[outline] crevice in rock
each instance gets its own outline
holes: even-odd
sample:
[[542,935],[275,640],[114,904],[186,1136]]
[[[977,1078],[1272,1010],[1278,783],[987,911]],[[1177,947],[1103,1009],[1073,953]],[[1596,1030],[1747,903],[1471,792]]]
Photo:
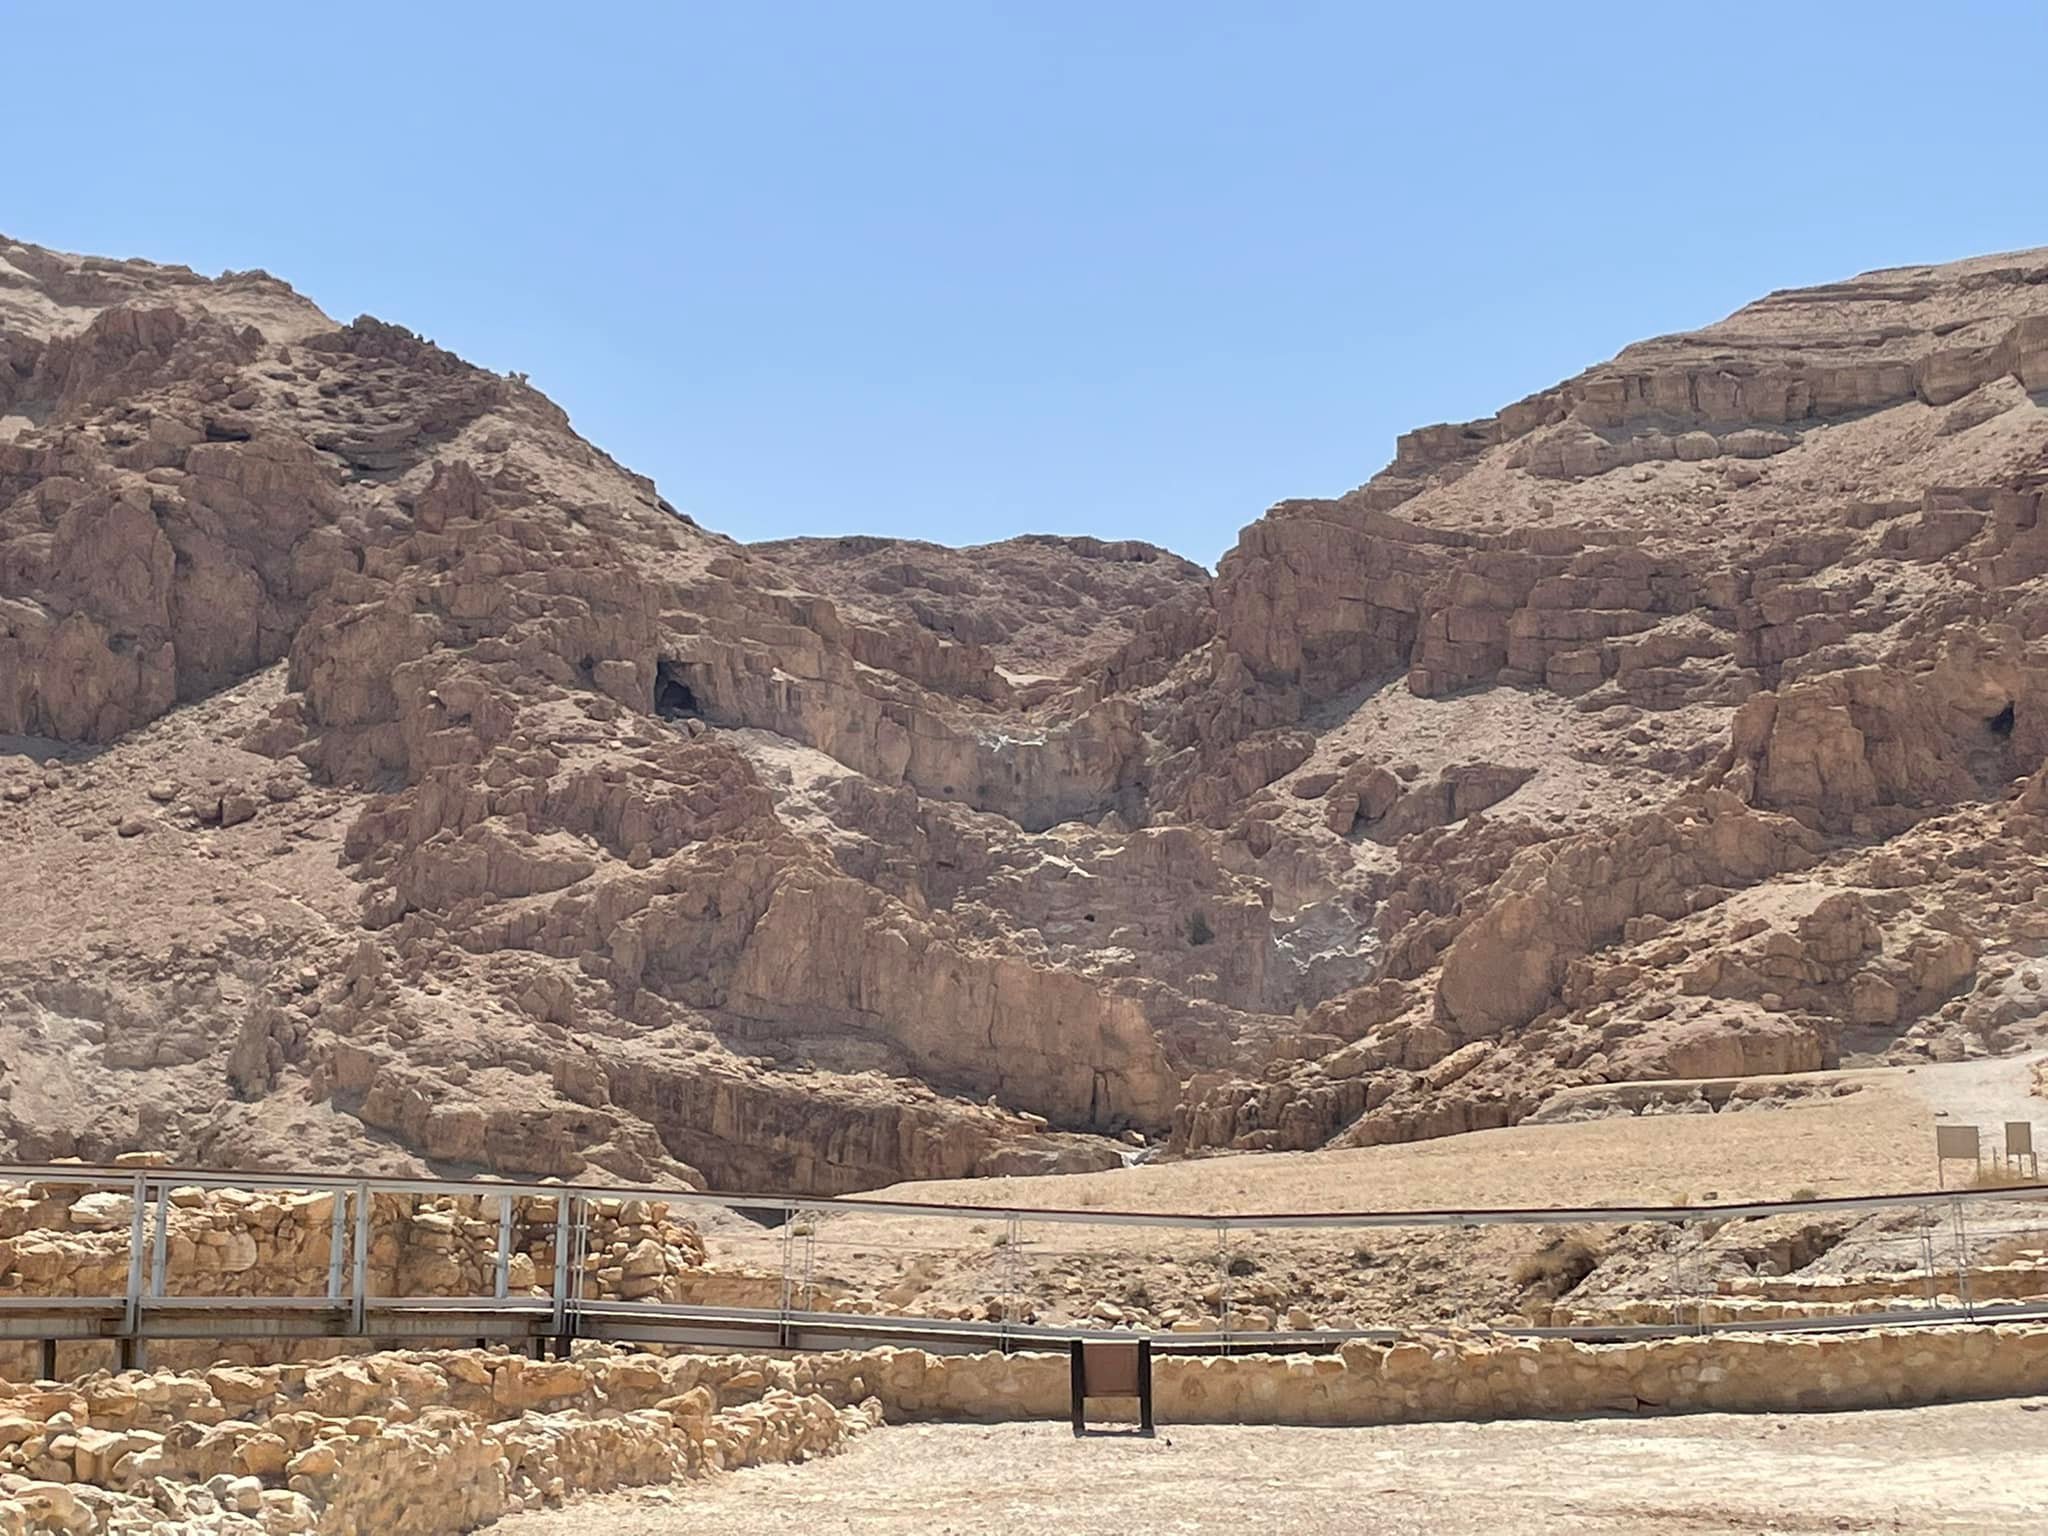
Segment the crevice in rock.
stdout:
[[668,719],[703,718],[703,710],[695,689],[684,679],[678,666],[666,660],[658,662],[655,707],[657,714]]

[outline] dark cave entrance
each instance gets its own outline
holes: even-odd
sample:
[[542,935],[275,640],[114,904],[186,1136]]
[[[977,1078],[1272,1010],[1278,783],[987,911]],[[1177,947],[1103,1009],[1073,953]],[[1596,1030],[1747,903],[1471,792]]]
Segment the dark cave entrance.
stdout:
[[702,709],[694,690],[670,662],[663,660],[658,663],[655,696],[655,708],[658,715],[670,719],[702,718]]
[[1986,722],[1986,726],[1993,735],[2000,738],[2009,738],[2013,733],[2015,722],[2015,705],[2009,701],[2002,710]]

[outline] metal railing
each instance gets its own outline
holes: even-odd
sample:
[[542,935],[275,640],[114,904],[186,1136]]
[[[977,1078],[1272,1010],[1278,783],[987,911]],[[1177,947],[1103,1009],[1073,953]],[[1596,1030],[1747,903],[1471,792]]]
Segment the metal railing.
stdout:
[[[1971,1231],[2048,1235],[2048,1185],[1703,1205],[1267,1213],[1181,1213],[723,1194],[655,1186],[603,1186],[56,1164],[0,1167],[0,1184],[124,1192],[129,1200],[125,1290],[83,1297],[0,1289],[0,1340],[112,1339],[127,1364],[145,1339],[341,1337],[395,1341],[454,1338],[542,1344],[584,1337],[704,1346],[802,1350],[904,1342],[935,1349],[1042,1348],[1078,1335],[1149,1336],[1163,1352],[1323,1349],[1452,1323],[1517,1336],[1622,1339],[1730,1331],[1789,1331],[2048,1318],[2048,1264],[2041,1295],[1972,1299]],[[1243,1301],[1276,1288],[1243,1283],[1264,1261],[1316,1280],[1348,1265],[1354,1278],[1392,1242],[1453,1231],[1480,1243],[1501,1228],[1619,1229],[1647,1226],[1664,1230],[1672,1279],[1617,1299],[1612,1318],[1554,1324],[1506,1321],[1455,1308],[1293,1327]],[[660,1201],[677,1214],[747,1226],[780,1264],[776,1305],[715,1304],[586,1295],[593,1208],[607,1202]],[[320,1294],[173,1294],[166,1258],[176,1202],[223,1189],[331,1197],[324,1287]],[[1863,1222],[1882,1216],[1863,1241],[1901,1276],[1895,1306],[1741,1316],[1740,1297],[1719,1288],[1732,1261],[1712,1245],[1735,1224],[1798,1215]],[[498,1213],[488,1286],[475,1294],[373,1294],[372,1206],[379,1197],[454,1197]],[[941,1222],[960,1235],[946,1251],[988,1285],[984,1317],[904,1303],[821,1307],[820,1254],[868,1253],[886,1240],[862,1235],[901,1221]],[[1104,1319],[1105,1293],[1082,1315],[1041,1315],[1029,1293],[1045,1265],[1133,1268],[1128,1249],[1081,1228],[1142,1235],[1165,1246],[1148,1259],[1191,1295],[1211,1252],[1214,1278],[1196,1309],[1164,1328]],[[552,1283],[519,1293],[511,1283],[520,1210],[529,1201],[552,1202]],[[1669,1317],[1635,1318],[1622,1306],[1668,1308]],[[826,1229],[865,1222],[850,1238]]]

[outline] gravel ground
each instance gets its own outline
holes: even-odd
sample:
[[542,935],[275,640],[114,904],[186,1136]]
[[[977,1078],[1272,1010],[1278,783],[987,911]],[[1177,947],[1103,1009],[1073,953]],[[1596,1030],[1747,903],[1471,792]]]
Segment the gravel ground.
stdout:
[[675,1536],[713,1530],[725,1536],[791,1532],[884,1536],[889,1533],[1059,1532],[1071,1536],[1212,1532],[1363,1536],[1554,1536],[1575,1533],[2027,1532],[2048,1532],[2048,1399],[1853,1414],[1473,1423],[1353,1429],[1215,1427],[1164,1428],[1154,1441],[1099,1435],[1077,1443],[1062,1425],[916,1426],[879,1430],[840,1456],[805,1466],[751,1469],[697,1484],[578,1500],[563,1510],[512,1517],[494,1528],[508,1536]]

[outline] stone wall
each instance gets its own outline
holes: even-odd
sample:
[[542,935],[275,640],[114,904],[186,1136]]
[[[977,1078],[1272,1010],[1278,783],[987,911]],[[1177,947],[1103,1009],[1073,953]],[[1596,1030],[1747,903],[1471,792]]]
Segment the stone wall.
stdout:
[[1960,1273],[1951,1266],[1930,1276],[1923,1267],[1917,1271],[1828,1275],[1768,1274],[1719,1276],[1715,1294],[1684,1299],[1568,1296],[1545,1309],[1525,1304],[1524,1311],[1551,1327],[1586,1327],[1623,1324],[1762,1323],[1788,1318],[1837,1318],[1915,1308],[1961,1309],[1967,1301],[1978,1305],[2048,1299],[2048,1254],[2038,1244],[2000,1262],[1973,1263]]
[[471,1530],[519,1509],[557,1502],[572,1492],[674,1481],[701,1473],[823,1454],[880,1419],[876,1406],[838,1410],[815,1393],[795,1394],[746,1357],[663,1361],[595,1355],[575,1364],[537,1365],[520,1357],[470,1352],[380,1356],[340,1364],[95,1377],[76,1389],[0,1388],[0,1536],[50,1532],[316,1532],[326,1536],[434,1536]]
[[[587,1345],[574,1361],[542,1363],[488,1351],[388,1354],[329,1364],[95,1377],[75,1387],[0,1387],[0,1536],[37,1532],[144,1532],[168,1518],[182,1529],[443,1536],[579,1491],[670,1480],[721,1467],[806,1457],[836,1448],[846,1435],[888,1418],[992,1421],[1063,1418],[1068,1409],[1067,1360],[1060,1354],[937,1356],[898,1348],[792,1358],[622,1355]],[[1165,1357],[1156,1362],[1156,1410],[1160,1422],[1368,1424],[1622,1412],[1793,1411],[1888,1407],[2048,1391],[2048,1327],[1946,1327],[1805,1337],[1704,1337],[1604,1346],[1444,1335],[1346,1346],[1333,1356]]]
[[[1724,1294],[1732,1298],[1807,1303],[1839,1303],[1875,1300],[1916,1302],[1927,1296],[1928,1276],[1921,1274],[1858,1274],[1814,1277],[1762,1275],[1724,1278],[1719,1285]],[[1973,1301],[2032,1299],[2048,1296],[2048,1257],[2037,1247],[2008,1262],[1973,1264],[1967,1270],[1967,1290]],[[1937,1276],[1939,1292],[1951,1296],[1960,1295],[1964,1280],[1951,1270]]]
[[[1901,1406],[2048,1390],[2048,1327],[2014,1325],[1861,1332],[1812,1337],[1710,1336],[1590,1346],[1565,1340],[1503,1342],[1474,1336],[1424,1336],[1392,1344],[1354,1343],[1328,1356],[1163,1357],[1155,1361],[1155,1408],[1161,1423],[1382,1424],[1452,1419],[1540,1417],[1598,1412],[1777,1412]],[[916,1351],[880,1351],[858,1356],[829,1355],[794,1362],[795,1382],[837,1401],[853,1390],[875,1395],[890,1418],[1011,1420],[1062,1417],[1068,1410],[1067,1363],[1062,1355],[929,1356]]]

